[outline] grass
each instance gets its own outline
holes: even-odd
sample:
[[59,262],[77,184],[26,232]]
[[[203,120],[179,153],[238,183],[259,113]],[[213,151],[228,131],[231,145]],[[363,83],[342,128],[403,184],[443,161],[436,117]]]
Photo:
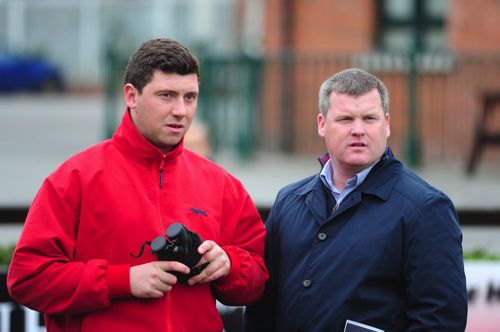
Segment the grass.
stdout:
[[[500,261],[500,255],[496,254],[490,253],[483,249],[475,249],[473,250],[464,252],[464,260],[469,261]],[[12,255],[16,245],[6,246],[0,246],[0,265],[9,265],[11,260]]]
[[500,255],[496,254],[490,253],[483,249],[475,249],[471,251],[464,252],[464,260],[469,260],[494,261],[500,261]]

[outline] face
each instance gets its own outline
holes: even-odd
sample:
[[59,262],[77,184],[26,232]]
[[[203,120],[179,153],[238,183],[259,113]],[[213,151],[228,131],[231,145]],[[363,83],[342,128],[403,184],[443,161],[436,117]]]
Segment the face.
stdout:
[[133,85],[129,83],[124,86],[124,92],[126,103],[130,111],[131,117],[134,124],[138,131],[149,141],[164,152],[169,151],[181,141],[188,129],[196,113],[197,101],[199,90],[197,74],[180,75],[173,73],[166,73],[156,69],[153,74],[152,79],[143,89],[141,95]]
[[390,132],[390,119],[388,114],[384,115],[381,103],[381,99],[376,89],[374,89],[364,95],[356,97],[331,92],[330,100],[331,104],[326,116],[318,114],[318,135],[325,139],[328,151],[331,157],[334,169],[352,176],[377,160],[383,155]]

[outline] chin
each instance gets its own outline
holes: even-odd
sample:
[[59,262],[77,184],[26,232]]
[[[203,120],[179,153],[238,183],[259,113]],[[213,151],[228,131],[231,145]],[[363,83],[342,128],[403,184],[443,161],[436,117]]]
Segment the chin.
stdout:
[[355,159],[353,160],[348,160],[347,163],[348,164],[352,166],[353,168],[361,170],[367,167],[373,163],[374,161],[373,159],[373,161],[369,159]]
[[154,145],[158,148],[163,151],[169,151],[173,149],[181,140],[180,139],[178,140],[165,140],[157,141]]

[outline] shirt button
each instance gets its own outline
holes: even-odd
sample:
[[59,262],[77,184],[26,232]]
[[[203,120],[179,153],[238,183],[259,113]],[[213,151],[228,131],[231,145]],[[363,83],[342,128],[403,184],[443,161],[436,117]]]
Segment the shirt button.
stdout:
[[312,284],[312,281],[308,279],[307,279],[303,281],[303,285],[305,288],[309,288]]
[[322,241],[326,239],[327,238],[327,234],[322,232],[317,235],[317,236],[320,241]]

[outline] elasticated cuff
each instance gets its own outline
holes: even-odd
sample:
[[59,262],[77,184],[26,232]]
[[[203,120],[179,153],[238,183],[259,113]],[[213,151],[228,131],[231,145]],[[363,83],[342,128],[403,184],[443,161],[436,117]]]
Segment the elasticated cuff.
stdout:
[[109,299],[131,297],[130,280],[130,265],[110,265],[108,267],[107,274],[106,278],[109,292]]

